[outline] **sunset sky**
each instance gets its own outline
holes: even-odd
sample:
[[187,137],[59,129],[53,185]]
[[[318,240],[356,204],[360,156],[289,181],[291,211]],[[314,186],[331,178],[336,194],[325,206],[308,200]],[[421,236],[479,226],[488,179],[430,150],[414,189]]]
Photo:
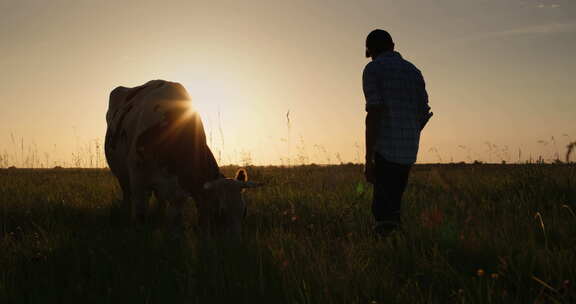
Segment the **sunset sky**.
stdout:
[[88,159],[95,156],[96,142],[103,143],[108,94],[116,86],[137,86],[151,79],[165,79],[182,83],[192,96],[194,105],[202,115],[210,144],[221,164],[240,163],[249,159],[253,164],[308,163],[360,162],[364,153],[364,100],[361,84],[362,69],[368,61],[363,55],[366,34],[377,27],[387,30],[393,35],[398,51],[422,70],[435,115],[423,133],[418,162],[481,161],[519,160],[539,157],[552,159],[557,151],[563,159],[567,142],[576,141],[576,0],[548,0],[310,1],[123,1],[1,0],[0,5],[0,151],[5,163],[23,166],[34,154],[40,165],[74,164],[73,154],[80,154],[84,165],[90,165]]

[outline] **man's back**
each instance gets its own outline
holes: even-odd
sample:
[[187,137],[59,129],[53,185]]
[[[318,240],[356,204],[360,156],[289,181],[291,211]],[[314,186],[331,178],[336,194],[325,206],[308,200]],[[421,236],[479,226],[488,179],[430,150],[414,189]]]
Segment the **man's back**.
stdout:
[[377,109],[382,112],[379,124],[379,130],[374,147],[376,151],[389,161],[401,164],[411,164],[415,162],[419,144],[420,132],[427,118],[427,114],[429,110],[428,101],[424,80],[420,71],[411,63],[403,59],[398,52],[391,51],[383,53],[366,65],[363,75],[363,87],[366,100],[366,111]]

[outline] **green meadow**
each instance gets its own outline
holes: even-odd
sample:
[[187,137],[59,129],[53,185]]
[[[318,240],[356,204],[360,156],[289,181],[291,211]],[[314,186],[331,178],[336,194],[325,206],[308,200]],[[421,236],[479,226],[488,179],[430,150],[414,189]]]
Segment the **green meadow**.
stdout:
[[[242,244],[198,239],[194,203],[191,199],[187,211],[187,228],[183,233],[155,223],[136,226],[119,219],[117,208],[121,194],[115,179],[107,169],[0,169],[0,303],[384,303],[576,303],[576,166],[572,164],[480,165],[417,165],[413,169],[403,204],[403,230],[383,240],[373,236],[370,208],[371,187],[364,182],[361,165],[278,167],[248,167],[251,180],[265,182],[266,186],[245,192],[248,205]],[[236,168],[227,167],[222,170],[230,177]]]

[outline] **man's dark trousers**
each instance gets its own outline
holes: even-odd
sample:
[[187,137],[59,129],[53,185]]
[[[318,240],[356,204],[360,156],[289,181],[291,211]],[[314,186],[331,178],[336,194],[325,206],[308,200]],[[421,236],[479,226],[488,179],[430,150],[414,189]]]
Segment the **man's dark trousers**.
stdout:
[[375,219],[379,225],[384,225],[388,228],[398,228],[401,223],[401,200],[406,187],[411,165],[393,163],[386,160],[379,154],[375,153],[374,175],[375,179],[374,184],[374,190],[372,206],[372,212]]

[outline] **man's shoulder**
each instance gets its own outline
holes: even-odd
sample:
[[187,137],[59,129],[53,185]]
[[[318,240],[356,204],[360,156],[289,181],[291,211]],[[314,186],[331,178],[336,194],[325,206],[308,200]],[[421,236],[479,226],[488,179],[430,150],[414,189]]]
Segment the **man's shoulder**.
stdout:
[[410,61],[404,58],[399,58],[399,60],[403,66],[404,65],[408,70],[411,70],[419,74],[421,74],[421,72],[419,68],[414,64]]
[[363,72],[364,75],[371,74],[380,74],[384,75],[390,72],[397,72],[408,73],[412,75],[419,76],[421,77],[422,74],[419,68],[411,62],[402,57],[399,53],[395,52],[393,56],[380,56],[375,60],[371,61],[365,65]]
[[378,69],[379,64],[375,61],[369,61],[365,66],[363,70],[363,74],[372,73],[377,71]]

